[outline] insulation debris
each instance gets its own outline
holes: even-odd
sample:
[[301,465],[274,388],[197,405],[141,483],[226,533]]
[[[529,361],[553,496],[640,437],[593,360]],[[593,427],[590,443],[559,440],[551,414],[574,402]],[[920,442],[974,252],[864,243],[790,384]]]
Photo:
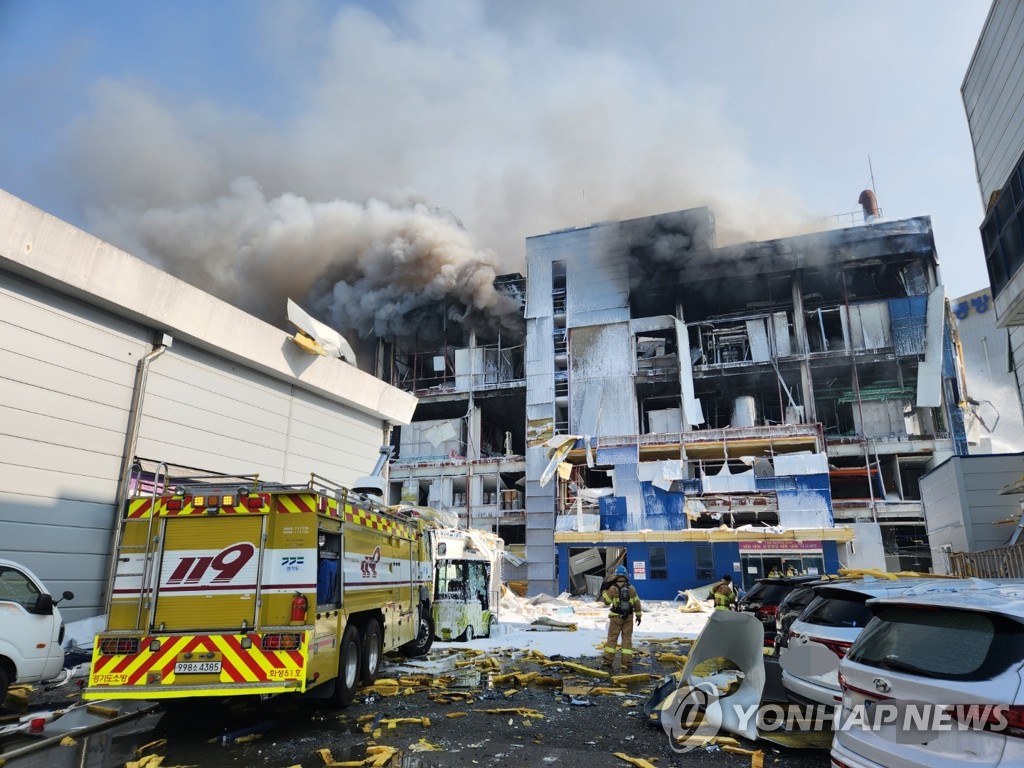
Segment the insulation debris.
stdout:
[[461,712],[455,712],[448,713],[444,716],[449,719],[456,719],[468,716],[468,713],[460,711]]
[[135,754],[137,757],[142,755],[147,751],[156,749],[165,746],[167,743],[167,739],[161,739],[150,742],[139,747],[135,750]]
[[115,707],[108,707],[97,704],[90,704],[85,708],[88,713],[107,718],[115,718],[120,714],[120,710]]
[[659,662],[666,663],[675,663],[685,665],[689,659],[689,655],[684,655],[672,653],[659,653],[655,655]]
[[614,685],[619,686],[651,682],[652,676],[645,673],[638,673],[636,674],[627,674],[614,676],[610,679]]
[[536,627],[542,627],[547,630],[577,631],[578,627],[577,623],[566,622],[546,617],[541,617],[531,622],[531,626]]
[[652,762],[643,758],[635,758],[627,755],[621,752],[615,752],[614,756],[637,768],[656,768]]
[[544,715],[540,712],[534,709],[524,708],[504,708],[478,709],[474,711],[490,714],[495,714],[499,715],[506,714],[514,714],[522,717],[543,719]]
[[165,758],[160,755],[147,755],[139,760],[126,762],[125,768],[159,768]]
[[428,741],[424,738],[420,738],[417,743],[414,744],[409,747],[409,752],[432,752],[441,751],[441,747]]
[[610,677],[610,673],[606,671],[592,668],[574,662],[560,661],[545,661],[541,662],[543,666],[548,667],[560,666],[588,676],[606,679]]
[[77,743],[75,739],[70,736],[64,736],[59,743],[61,747],[62,746],[73,746]]
[[376,768],[387,765],[399,751],[394,747],[379,745],[369,745],[366,750],[367,756],[361,760],[341,761],[335,761],[329,749],[325,748],[317,750],[326,768],[356,768],[364,766]]

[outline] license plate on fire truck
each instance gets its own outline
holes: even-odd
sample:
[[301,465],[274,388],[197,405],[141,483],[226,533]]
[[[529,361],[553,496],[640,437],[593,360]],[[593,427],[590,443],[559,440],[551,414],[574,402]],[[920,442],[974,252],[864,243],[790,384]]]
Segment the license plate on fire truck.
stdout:
[[219,673],[221,670],[221,661],[176,661],[174,670],[175,674]]

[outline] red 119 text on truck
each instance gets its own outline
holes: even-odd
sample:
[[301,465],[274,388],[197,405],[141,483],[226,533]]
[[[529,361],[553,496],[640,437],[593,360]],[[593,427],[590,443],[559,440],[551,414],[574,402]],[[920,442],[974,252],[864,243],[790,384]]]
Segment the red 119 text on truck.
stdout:
[[303,486],[262,483],[255,477],[198,476],[169,478],[164,464],[151,474],[136,473],[135,492],[125,502],[108,593],[107,627],[96,639],[85,698],[163,698],[257,694],[304,693],[348,705],[359,685],[374,682],[384,653],[398,648],[411,656],[426,653],[434,637],[430,603],[431,558],[422,522],[314,475]]

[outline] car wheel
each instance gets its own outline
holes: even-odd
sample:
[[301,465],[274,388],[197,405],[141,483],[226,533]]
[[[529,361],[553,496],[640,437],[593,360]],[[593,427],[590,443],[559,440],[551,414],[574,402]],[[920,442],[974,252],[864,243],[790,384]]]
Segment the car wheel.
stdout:
[[339,652],[339,665],[338,676],[335,682],[334,701],[341,706],[348,706],[354,700],[360,677],[360,652],[358,631],[353,623],[349,623],[344,631]]
[[432,645],[434,638],[435,626],[431,615],[426,611],[421,611],[418,626],[418,630],[416,638],[412,641],[403,645],[400,649],[406,656],[413,657],[423,656],[428,652]]
[[366,625],[362,640],[362,660],[360,674],[363,685],[370,685],[374,683],[379,672],[382,656],[382,631],[380,623],[372,618]]
[[7,673],[4,668],[0,665],[0,708],[2,708],[6,699],[10,681]]

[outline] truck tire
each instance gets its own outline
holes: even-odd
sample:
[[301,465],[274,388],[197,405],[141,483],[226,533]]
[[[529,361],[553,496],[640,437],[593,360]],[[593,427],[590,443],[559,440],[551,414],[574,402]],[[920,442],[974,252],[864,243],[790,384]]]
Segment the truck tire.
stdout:
[[383,643],[382,629],[380,623],[375,619],[370,619],[366,624],[361,643],[362,647],[360,675],[363,685],[370,685],[374,683],[377,677],[381,663]]
[[361,657],[360,653],[359,634],[354,624],[349,622],[344,632],[339,650],[339,665],[338,676],[335,682],[334,701],[341,706],[348,706],[353,702],[359,682]]
[[457,638],[460,641],[466,642],[471,641],[475,639],[475,630],[471,622],[466,627],[462,634]]
[[421,609],[419,621],[417,637],[412,641],[403,645],[400,649],[405,656],[414,657],[423,656],[428,652],[433,642],[435,629],[433,619],[429,612]]
[[0,667],[0,708],[2,708],[6,699],[10,682],[7,673],[1,664]]

